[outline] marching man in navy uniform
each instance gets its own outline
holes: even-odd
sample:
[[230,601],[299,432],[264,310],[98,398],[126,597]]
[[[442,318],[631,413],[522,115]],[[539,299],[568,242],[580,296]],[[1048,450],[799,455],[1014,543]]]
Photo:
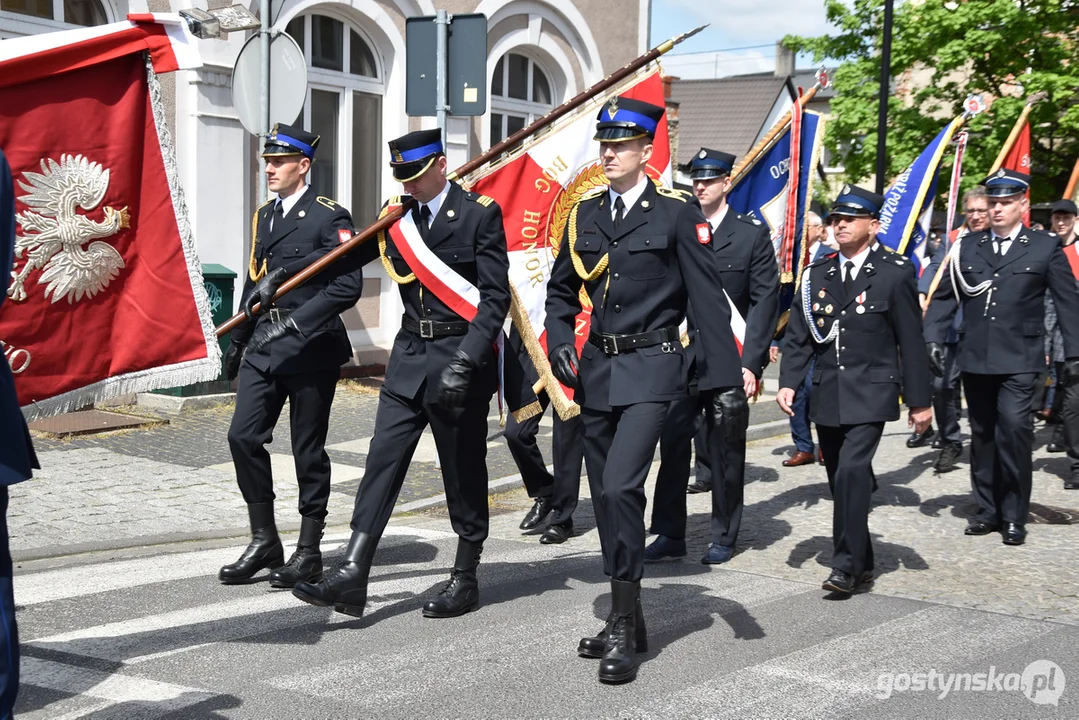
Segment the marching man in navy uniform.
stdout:
[[[518,357],[521,391],[535,398],[528,416],[518,420],[516,415],[511,413],[506,422],[505,437],[508,447],[521,474],[526,491],[535,502],[518,527],[523,531],[535,531],[545,520],[549,523],[539,538],[542,544],[562,544],[573,535],[573,514],[578,504],[583,453],[579,415],[564,420],[554,411],[552,435],[553,474],[547,470],[537,439],[541,419],[550,403],[550,398],[545,389],[540,389],[537,397],[534,392],[540,378],[515,325],[510,331],[507,348]],[[508,386],[512,382],[511,365],[507,363],[504,381]]]
[[[585,657],[602,657],[598,677],[603,683],[634,680],[647,641],[640,595],[645,539],[644,512],[646,501],[644,486],[670,402],[686,396],[686,356],[678,335],[688,304],[709,310],[697,316],[699,389],[717,404],[715,423],[722,425],[724,412],[738,413],[746,403],[737,348],[731,330],[729,310],[716,257],[711,248],[712,232],[695,197],[655,186],[644,172],[663,107],[619,96],[603,106],[599,115],[595,139],[600,141],[600,161],[611,187],[591,192],[573,206],[548,288],[546,326],[552,371],[562,383],[575,388],[575,399],[581,406],[585,458],[606,573],[611,577],[612,607],[605,628],[596,636],[583,638],[577,651]],[[575,319],[581,308],[578,292],[584,287],[593,305],[589,337],[579,361],[574,344]]]
[[[343,323],[335,314],[303,334],[294,334],[268,345],[290,321],[290,314],[329,283],[328,275],[320,275],[273,303],[274,292],[287,279],[353,236],[350,212],[326,197],[319,196],[307,181],[320,137],[294,127],[277,123],[264,145],[268,188],[278,196],[258,209],[253,219],[250,264],[240,304],[249,320],[233,330],[224,363],[228,379],[239,377],[234,414],[228,437],[239,486],[248,507],[252,540],[237,562],[222,567],[218,578],[225,584],[247,583],[263,568],[271,567],[270,585],[288,589],[301,580],[318,579],[322,574],[320,546],[330,491],[330,462],[325,449],[330,410],[342,364],[353,354]],[[286,564],[274,517],[274,494],[269,453],[266,449],[286,399],[289,403],[292,446],[299,489],[300,534],[295,552]],[[363,277],[356,275],[348,278],[358,293]],[[256,302],[261,304],[257,318],[252,311]]]
[[876,484],[871,464],[886,422],[900,419],[899,391],[910,408],[909,424],[923,433],[932,420],[930,377],[922,331],[915,272],[911,262],[879,245],[876,239],[883,196],[849,185],[844,188],[831,208],[831,220],[840,250],[805,267],[790,315],[780,373],[779,406],[790,416],[795,393],[814,361],[811,418],[816,425],[833,500],[833,568],[822,589],[845,595],[873,581],[874,559],[868,525],[871,497]]
[[[743,388],[748,398],[755,395],[768,360],[768,349],[775,332],[779,311],[779,272],[770,235],[761,221],[734,212],[727,203],[735,155],[703,147],[688,166],[694,189],[708,223],[725,290],[745,323],[742,353]],[[661,461],[654,498],[651,529],[658,537],[645,549],[645,561],[684,556],[687,515],[686,494],[689,478],[691,444],[696,425],[708,398],[693,392],[671,403],[660,444]],[[744,412],[726,412],[727,433],[708,436],[708,454],[723,453],[722,472],[712,472],[712,539],[702,563],[721,564],[732,558],[740,526],[744,494],[746,432],[749,422],[748,406],[740,405]],[[696,327],[694,307],[690,307],[689,344],[686,351],[690,386],[696,391]],[[713,469],[721,466],[712,461]]]
[[[405,312],[388,361],[363,478],[357,492],[349,540],[342,564],[320,582],[298,583],[292,593],[302,601],[362,617],[375,549],[389,520],[423,429],[430,423],[440,460],[451,524],[459,537],[451,579],[423,608],[424,617],[441,618],[459,616],[479,606],[477,571],[483,543],[488,534],[487,420],[491,399],[498,387],[498,344],[510,302],[507,249],[501,211],[491,198],[466,191],[446,178],[447,163],[439,130],[421,130],[389,142],[393,173],[413,199],[412,209],[379,238],[378,246],[387,275],[399,286]],[[292,316],[300,330],[318,324],[344,301],[353,303],[360,297],[355,284],[336,282]],[[361,252],[351,263],[362,265],[369,257]]]
[[990,230],[966,235],[954,244],[942,280],[929,302],[924,324],[931,367],[939,377],[945,370],[943,343],[957,308],[962,307],[963,322],[959,329],[957,361],[966,393],[971,429],[971,480],[979,510],[964,532],[968,535],[984,535],[1000,530],[1006,545],[1024,544],[1032,483],[1033,430],[1030,419],[1037,375],[1045,368],[1044,331],[1044,300],[1047,289],[1053,295],[1064,345],[1064,385],[1079,375],[1079,294],[1059,237],[1025,227],[1021,218],[1028,205],[1025,195],[1030,176],[1003,168],[982,182],[988,196]]

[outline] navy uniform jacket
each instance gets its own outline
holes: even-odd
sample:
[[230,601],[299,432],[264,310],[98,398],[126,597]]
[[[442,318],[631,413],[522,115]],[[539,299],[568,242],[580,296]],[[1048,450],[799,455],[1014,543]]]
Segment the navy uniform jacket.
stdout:
[[[425,339],[403,328],[397,333],[386,370],[385,388],[402,396],[415,399],[426,381],[425,401],[434,403],[441,373],[459,348],[481,366],[469,384],[466,398],[489,400],[498,387],[497,357],[494,349],[510,306],[507,246],[500,207],[491,198],[470,192],[451,182],[448,195],[431,223],[426,245],[451,268],[480,290],[479,310],[465,335]],[[334,282],[293,316],[302,332],[339,313],[341,298],[346,296],[354,303],[360,292],[350,290],[346,279],[360,272],[356,270]],[[462,321],[460,317],[417,280],[399,286],[406,317],[446,322]],[[398,276],[407,276],[411,271],[387,232],[386,258]],[[372,240],[341,262],[349,266],[362,265],[374,257],[375,244]]]
[[[741,364],[730,326],[730,312],[716,255],[711,248],[710,229],[695,198],[676,191],[659,192],[651,181],[615,231],[608,191],[587,196],[576,205],[576,237],[572,237],[572,215],[565,231],[548,288],[545,325],[550,349],[574,342],[575,319],[580,310],[579,290],[584,286],[592,302],[591,331],[603,334],[634,334],[678,326],[686,316],[687,302],[709,311],[698,313],[696,342],[704,352],[696,357],[701,391],[742,385]],[[584,407],[601,410],[643,402],[667,402],[686,395],[687,358],[678,341],[609,356],[590,342],[584,344],[575,399]],[[588,275],[606,255],[609,268],[594,281],[583,281],[574,265],[570,247],[574,249]]]
[[[31,469],[40,467],[33,449],[28,429],[18,403],[13,375],[6,359],[0,359],[0,485],[9,485],[31,478]],[[4,154],[0,150],[0,278],[4,279],[0,296],[0,314],[7,296],[6,290],[14,258],[15,230],[15,214],[13,180],[10,168]]]
[[827,339],[834,325],[838,324],[837,338],[823,344],[815,341],[806,319],[801,286],[795,296],[786,333],[780,376],[781,388],[798,388],[805,377],[811,360],[815,360],[812,383],[811,421],[828,427],[898,420],[900,388],[908,407],[931,406],[931,384],[913,263],[878,245],[869,254],[856,277],[849,296],[844,292],[840,254],[833,253],[807,267],[802,273],[808,274],[809,315],[819,336]]
[[[252,220],[254,243],[252,265],[260,270],[264,264],[268,273],[280,267],[293,275],[350,238],[353,232],[351,216],[346,209],[326,198],[317,196],[312,186],[308,188],[280,222],[270,229],[274,200],[260,207]],[[345,327],[335,312],[317,324],[305,328],[302,335],[291,334],[267,344],[257,352],[246,352],[243,359],[263,372],[278,374],[299,374],[339,367],[353,356]],[[278,309],[293,311],[315,296],[333,280],[332,270],[318,274],[274,303]],[[245,322],[231,332],[233,342],[246,342],[254,331],[254,322]],[[362,274],[356,273],[341,279],[358,299],[362,286]],[[248,271],[241,298],[256,285]],[[255,322],[270,322],[270,316],[262,313]]]
[[[741,366],[748,369],[760,378],[768,362],[768,349],[775,334],[779,311],[779,273],[774,250],[769,233],[759,221],[729,209],[724,218],[713,233],[712,245],[719,263],[723,287],[746,323]],[[695,337],[696,319],[692,304],[689,310],[691,338]],[[696,343],[692,341],[687,349],[690,359],[695,359]]]
[[990,232],[972,233],[962,238],[958,269],[970,290],[985,282],[985,289],[972,297],[960,287],[959,302],[954,295],[951,271],[946,271],[926,313],[924,324],[926,341],[943,342],[957,308],[962,307],[963,321],[959,328],[958,366],[962,372],[978,374],[1015,374],[1042,371],[1045,367],[1044,326],[1044,297],[1047,288],[1053,295],[1067,358],[1079,357],[1079,293],[1059,237],[1022,227],[1006,254],[999,260],[994,252]]

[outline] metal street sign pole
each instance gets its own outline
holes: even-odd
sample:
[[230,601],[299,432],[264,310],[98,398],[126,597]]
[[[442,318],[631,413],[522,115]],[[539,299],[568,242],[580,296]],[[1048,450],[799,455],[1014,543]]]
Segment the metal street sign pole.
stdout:
[[[270,125],[270,28],[271,0],[260,0],[260,16],[261,24],[259,41],[260,45],[261,69],[260,77],[261,83],[260,94],[259,136],[256,148],[260,149],[269,133]],[[261,205],[266,201],[268,194],[264,164],[260,152],[258,188],[258,204]]]
[[437,124],[442,133],[443,143],[446,143],[446,132],[448,101],[447,96],[448,54],[448,37],[449,27],[452,17],[444,10],[438,10],[436,16],[436,77],[437,93],[436,102]]

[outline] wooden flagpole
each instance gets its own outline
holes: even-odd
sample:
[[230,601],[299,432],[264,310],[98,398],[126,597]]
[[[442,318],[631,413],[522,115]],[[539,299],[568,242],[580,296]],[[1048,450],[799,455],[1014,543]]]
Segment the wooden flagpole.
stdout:
[[[497,144],[448,175],[450,180],[467,175],[488,162],[497,158],[523,141],[596,96],[612,87],[669,51],[676,45],[704,30],[706,25],[665,41],[551,111],[531,124]],[[396,209],[392,210],[375,222],[283,283],[275,294],[275,300],[285,295],[394,223],[413,206],[409,198]],[[215,329],[219,338],[245,321],[245,314],[240,312]],[[256,314],[261,308],[257,303],[254,307]]]

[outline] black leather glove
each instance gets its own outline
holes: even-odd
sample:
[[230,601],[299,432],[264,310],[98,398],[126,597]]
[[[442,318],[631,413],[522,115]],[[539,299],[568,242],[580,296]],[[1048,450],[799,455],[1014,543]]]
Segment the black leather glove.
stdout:
[[549,359],[553,375],[566,387],[573,389],[577,387],[579,366],[576,348],[570,344],[563,344],[553,349],[549,354]]
[[1066,360],[1063,366],[1063,386],[1070,387],[1079,384],[1079,358],[1071,358]]
[[475,364],[463,350],[458,349],[446,368],[441,373],[436,401],[444,410],[464,406],[468,386],[475,367]]
[[715,427],[722,428],[723,437],[729,441],[744,441],[749,411],[747,396],[742,386],[715,389],[712,396],[712,408]]
[[293,333],[299,334],[299,329],[294,320],[289,317],[279,322],[264,322],[258,325],[247,346],[249,351],[256,352],[269,343]]
[[243,300],[242,306],[244,314],[249,320],[255,318],[254,305],[259,303],[259,310],[257,314],[265,314],[270,308],[277,290],[287,279],[287,271],[283,268],[276,268],[265,275],[261,278]]
[[926,343],[930,370],[938,377],[944,377],[945,371],[945,354],[943,346],[939,343],[933,342]]
[[225,352],[224,359],[224,370],[229,383],[237,378],[245,347],[245,343],[240,343],[232,339],[229,346]]

